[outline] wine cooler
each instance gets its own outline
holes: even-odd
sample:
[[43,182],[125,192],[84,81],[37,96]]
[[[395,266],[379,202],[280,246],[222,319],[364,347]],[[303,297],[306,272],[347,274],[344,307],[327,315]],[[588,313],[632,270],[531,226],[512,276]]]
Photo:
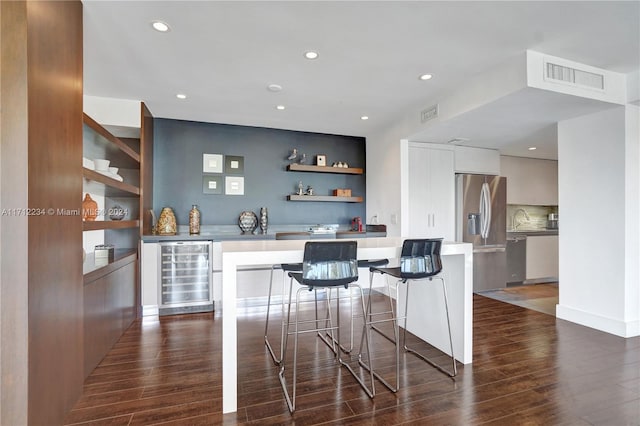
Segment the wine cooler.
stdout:
[[212,311],[214,308],[212,300],[212,288],[211,243],[203,241],[197,242],[168,242],[160,243],[159,257],[160,295],[159,315],[168,315],[175,314]]

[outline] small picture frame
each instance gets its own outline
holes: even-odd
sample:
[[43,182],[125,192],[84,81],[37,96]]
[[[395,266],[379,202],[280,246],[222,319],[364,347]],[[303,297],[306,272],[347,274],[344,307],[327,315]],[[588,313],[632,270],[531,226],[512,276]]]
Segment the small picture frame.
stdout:
[[222,176],[205,175],[203,178],[203,194],[223,194],[223,181]]
[[243,174],[244,170],[244,156],[234,156],[227,155],[225,158],[225,174]]
[[326,155],[317,155],[316,160],[316,165],[319,166],[326,166]]
[[225,179],[225,195],[244,195],[244,177],[226,176]]
[[223,155],[219,154],[208,154],[204,153],[203,156],[203,173],[223,173],[223,168],[224,164],[223,159]]

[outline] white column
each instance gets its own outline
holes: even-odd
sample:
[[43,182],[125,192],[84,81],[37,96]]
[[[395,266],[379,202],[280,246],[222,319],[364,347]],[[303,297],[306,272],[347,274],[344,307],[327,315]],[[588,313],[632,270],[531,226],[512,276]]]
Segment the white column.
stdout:
[[632,105],[620,106],[558,123],[559,201],[561,224],[559,237],[560,289],[557,317],[624,337],[640,335],[640,283],[638,271],[639,256],[638,205],[640,198],[638,171],[640,160],[638,153],[638,108]]

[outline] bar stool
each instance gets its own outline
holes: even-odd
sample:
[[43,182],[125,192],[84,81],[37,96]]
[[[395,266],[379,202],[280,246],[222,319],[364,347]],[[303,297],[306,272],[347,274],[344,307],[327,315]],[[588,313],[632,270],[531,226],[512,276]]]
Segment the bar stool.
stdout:
[[[280,364],[279,378],[290,412],[295,412],[295,405],[297,381],[297,368],[298,338],[301,333],[330,333],[330,341],[337,360],[341,365],[346,367],[371,398],[373,396],[363,381],[348,364],[341,359],[341,350],[339,346],[340,336],[340,304],[338,296],[336,314],[337,322],[334,327],[331,315],[331,290],[343,287],[347,290],[351,286],[357,286],[360,290],[362,310],[364,315],[364,298],[361,288],[355,284],[358,279],[357,256],[357,241],[339,241],[316,242],[308,241],[305,245],[302,272],[288,272],[290,277],[289,300],[285,325],[286,333],[284,337],[283,354]],[[313,291],[324,288],[327,292],[328,318],[304,320],[300,320],[300,296],[302,291]],[[290,334],[294,336],[292,391],[290,395],[285,377],[286,369],[286,352]],[[295,311],[295,322],[291,324],[291,314],[293,287],[294,280],[301,286],[296,290]],[[313,328],[301,330],[299,325],[313,323]],[[370,353],[368,336],[364,336],[368,353]],[[369,371],[370,379],[373,384],[373,373]]]
[[[456,362],[454,356],[445,280],[440,274],[442,270],[441,249],[442,239],[408,239],[403,242],[399,267],[390,268],[370,267],[370,293],[373,274],[378,273],[396,278],[396,295],[399,284],[406,284],[404,315],[398,317],[393,307],[392,301],[390,311],[372,312],[371,297],[368,299],[365,316],[366,320],[363,329],[363,337],[373,330],[378,332],[384,337],[396,345],[396,385],[392,386],[374,370],[370,354],[368,354],[369,364],[360,359],[360,364],[369,371],[388,388],[394,393],[398,390],[400,373],[399,362],[400,348],[398,324],[398,320],[404,320],[403,341],[403,349],[423,360],[448,376],[454,378],[457,374]],[[426,280],[430,282],[435,279],[440,280],[442,284],[452,363],[452,371],[447,370],[415,350],[408,347],[406,343],[407,313],[409,301],[409,284],[419,280]],[[394,338],[382,333],[374,324],[393,321],[394,329]],[[375,320],[373,316],[386,315],[391,314],[391,318]],[[362,355],[362,339],[360,353]]]
[[[354,320],[357,316],[355,314],[353,310],[352,295],[350,290],[349,296],[350,300],[350,344],[348,348],[343,345],[340,346],[344,352],[349,353],[353,350],[354,334]],[[388,259],[379,259],[375,260],[358,260],[358,268],[363,268],[369,269],[372,267],[382,267],[388,265],[389,261]],[[336,239],[354,239],[353,235],[348,233],[336,233]],[[370,283],[372,274],[370,271]],[[326,340],[325,343],[329,344]]]
[[[285,312],[285,287],[286,283],[284,279],[284,274],[291,272],[302,272],[302,263],[295,263],[293,264],[278,264],[272,265],[270,276],[268,295],[266,319],[265,324],[264,338],[265,344],[274,363],[279,366],[283,353],[285,326],[284,318]],[[275,353],[269,340],[268,335],[271,302],[272,298],[273,279],[274,271],[280,268],[283,272],[281,299],[281,328],[280,351],[279,358]],[[280,232],[276,234],[276,240],[307,240],[317,238],[325,239],[329,236],[322,234],[311,234],[308,232]]]

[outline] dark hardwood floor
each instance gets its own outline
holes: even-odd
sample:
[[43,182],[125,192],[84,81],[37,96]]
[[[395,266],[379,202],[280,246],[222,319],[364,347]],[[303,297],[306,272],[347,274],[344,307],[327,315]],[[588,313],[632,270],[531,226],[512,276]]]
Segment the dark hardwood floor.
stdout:
[[[552,316],[474,294],[474,363],[466,366],[459,365],[459,375],[453,380],[410,355],[403,355],[401,389],[395,395],[377,383],[377,394],[373,400],[368,398],[346,369],[337,366],[330,350],[310,333],[301,340],[297,408],[294,415],[289,414],[277,377],[277,372],[263,344],[264,307],[242,306],[238,322],[239,384],[239,410],[233,414],[221,415],[221,314],[198,314],[146,319],[134,323],[85,382],[83,395],[66,419],[66,424],[135,425],[293,424],[434,425],[640,425],[640,338],[624,339],[556,319]],[[377,366],[388,375],[393,375],[391,347],[376,339]],[[437,351],[422,344],[426,351],[437,356]],[[382,296],[377,296],[377,303],[383,303]]]

